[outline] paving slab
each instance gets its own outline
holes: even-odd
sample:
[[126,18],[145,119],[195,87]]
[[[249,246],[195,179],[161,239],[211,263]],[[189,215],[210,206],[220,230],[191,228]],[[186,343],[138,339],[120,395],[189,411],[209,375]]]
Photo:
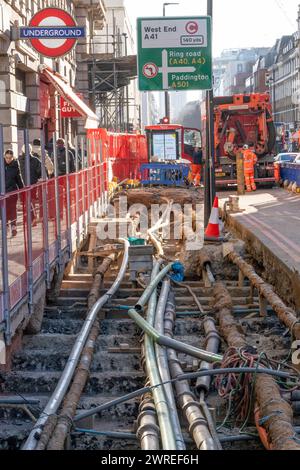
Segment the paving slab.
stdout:
[[[280,188],[261,190],[239,197],[240,213],[229,213],[228,222],[230,228],[245,241],[252,255],[256,255],[258,261],[263,261],[266,270],[270,269],[270,281],[280,283],[280,271],[282,275],[282,291],[288,290],[286,298],[300,308],[300,196],[286,191]],[[219,202],[220,208],[224,213],[224,202],[232,195],[237,193],[224,192],[219,194]]]

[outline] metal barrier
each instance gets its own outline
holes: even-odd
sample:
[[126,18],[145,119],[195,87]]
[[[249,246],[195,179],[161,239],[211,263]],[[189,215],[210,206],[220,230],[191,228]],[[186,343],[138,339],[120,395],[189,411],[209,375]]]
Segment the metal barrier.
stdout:
[[[50,271],[54,267],[58,270],[63,271],[66,263],[87,234],[88,222],[93,215],[101,216],[105,212],[107,203],[107,150],[99,132],[89,130],[87,137],[76,141],[75,158],[76,173],[70,173],[69,165],[66,161],[66,175],[58,176],[58,164],[55,144],[53,150],[55,176],[47,180],[45,166],[45,150],[42,146],[42,178],[36,185],[30,185],[30,164],[28,130],[24,131],[26,170],[26,186],[18,191],[5,193],[5,175],[3,130],[0,124],[0,259],[1,264],[0,283],[0,331],[4,331],[6,344],[10,344],[12,335],[11,318],[20,306],[27,302],[29,315],[33,310],[33,294],[35,286],[44,280],[49,289],[51,278]],[[53,142],[56,142],[58,136],[54,135]],[[80,155],[83,169],[80,169]],[[69,150],[66,145],[66,156]]]
[[288,163],[281,163],[280,168],[280,175],[282,180],[288,180],[289,182],[296,183],[299,188],[300,186],[300,164]]
[[179,186],[186,186],[190,169],[190,165],[181,163],[179,164],[152,163],[151,163],[146,164],[141,164],[141,183],[145,185],[154,185]]

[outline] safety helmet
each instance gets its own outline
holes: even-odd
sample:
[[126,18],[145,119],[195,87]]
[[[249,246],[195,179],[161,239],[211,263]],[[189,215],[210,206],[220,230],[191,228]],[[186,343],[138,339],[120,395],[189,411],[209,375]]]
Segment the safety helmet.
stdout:
[[248,150],[249,148],[249,146],[248,145],[244,145],[243,148],[244,150]]

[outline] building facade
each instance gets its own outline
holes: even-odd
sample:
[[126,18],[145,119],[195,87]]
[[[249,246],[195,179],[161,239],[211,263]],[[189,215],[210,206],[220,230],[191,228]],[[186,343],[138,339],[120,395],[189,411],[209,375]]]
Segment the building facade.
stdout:
[[99,30],[95,29],[92,41],[92,53],[93,61],[89,60],[90,80],[90,93],[96,105],[96,109],[99,114],[101,125],[115,131],[131,131],[141,128],[141,108],[140,95],[138,91],[137,78],[135,40],[135,33],[129,17],[123,0],[105,0],[106,10],[106,23],[104,29]]
[[[104,4],[99,0],[0,0],[0,122],[3,126],[5,147],[11,146],[18,153],[23,142],[24,129],[28,129],[30,141],[40,137],[41,129],[43,129],[46,142],[55,130],[64,135],[76,132],[77,124],[83,126],[83,120],[62,120],[59,111],[59,104],[56,90],[39,68],[43,64],[59,74],[63,81],[70,87],[74,87],[77,69],[77,61],[79,64],[83,48],[87,48],[97,12],[101,11],[101,17],[105,14]],[[80,44],[64,57],[52,59],[43,57],[34,50],[28,41],[18,39],[18,27],[28,25],[31,18],[36,12],[47,7],[56,7],[68,12],[75,18],[78,24],[86,26],[87,36],[84,44]]]
[[[266,53],[259,57],[252,69],[252,72],[246,80],[246,92],[264,93],[266,92],[270,94],[273,110],[273,116],[280,133],[282,134],[282,129],[286,129],[286,138],[295,131],[300,129],[300,29],[300,8],[298,14],[298,31],[291,35],[286,35],[277,40],[273,47]],[[277,137],[281,139],[281,135]]]
[[246,81],[251,74],[253,66],[257,61],[259,57],[265,55],[269,48],[250,48],[248,49],[232,49],[223,51],[220,57],[215,60],[214,65],[214,92],[216,96],[231,96],[229,95],[244,93],[247,87]]
[[144,132],[145,126],[158,124],[160,119],[159,114],[159,104],[157,99],[159,94],[151,92],[145,92],[141,94],[142,123],[142,130]]
[[276,51],[274,62],[269,68],[269,77],[270,93],[272,101],[274,118],[276,122],[282,122],[286,124],[288,130],[293,131],[300,127],[299,88],[299,32],[289,36],[284,36],[277,42],[275,47]]

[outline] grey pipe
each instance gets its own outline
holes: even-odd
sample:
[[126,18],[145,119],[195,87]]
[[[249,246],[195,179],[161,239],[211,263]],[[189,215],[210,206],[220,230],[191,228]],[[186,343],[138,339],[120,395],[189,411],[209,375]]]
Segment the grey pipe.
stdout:
[[151,281],[147,287],[144,291],[138,302],[135,306],[135,310],[137,311],[141,311],[145,305],[146,305],[152,294],[154,289],[156,288],[158,284],[159,284],[172,268],[173,263],[170,263],[158,273],[157,274],[153,279],[151,276]]
[[[220,342],[220,338],[216,328],[214,319],[210,318],[211,317],[206,317],[203,323],[205,333],[206,341],[206,351],[213,353],[218,353]],[[199,395],[203,390],[207,395],[209,391],[211,383],[211,377],[207,376],[203,377],[198,377],[196,384],[196,390]],[[199,371],[212,369],[212,364],[206,361],[202,361],[200,364]]]
[[73,347],[67,363],[56,387],[50,399],[35,425],[33,429],[30,433],[23,447],[23,450],[34,450],[43,427],[47,421],[48,417],[56,413],[63,400],[71,381],[87,339],[94,322],[100,310],[105,304],[115,293],[118,289],[122,281],[126,271],[128,262],[128,252],[129,244],[128,240],[122,239],[117,240],[124,244],[124,254],[122,264],[116,280],[111,287],[94,305],[88,314],[86,319]]
[[159,344],[196,357],[211,362],[220,362],[224,358],[220,355],[214,354],[183,343],[168,337],[159,334],[138,312],[142,311],[144,306],[152,295],[153,291],[171,269],[173,264],[171,262],[167,267],[163,268],[159,274],[152,280],[145,290],[134,309],[129,309],[128,314],[140,328],[156,342]]
[[[206,420],[202,413],[200,406],[196,401],[190,389],[188,381],[184,380],[175,383],[176,390],[178,399],[189,425],[190,434],[192,435],[199,450],[218,450],[219,446],[214,441],[208,429]],[[166,335],[173,335],[173,331],[176,317],[175,306],[175,297],[173,292],[170,292],[165,317],[165,327]],[[178,378],[183,372],[175,351],[169,348],[168,355],[171,375],[173,378]]]
[[[144,340],[145,346],[145,354],[147,374],[149,378],[151,386],[154,387],[152,391],[158,419],[161,434],[162,446],[164,450],[176,450],[176,441],[174,433],[168,404],[163,386],[157,386],[162,383],[162,379],[160,375],[155,355],[154,342],[146,333]],[[157,304],[157,295],[156,288],[154,288],[148,304],[147,317],[148,323],[152,326],[154,323],[156,306]],[[158,277],[160,263],[156,263],[154,266],[151,277],[151,283],[155,281]]]
[[223,358],[223,355],[214,354],[186,344],[169,337],[161,335],[150,325],[148,323],[135,309],[130,309],[128,312],[129,317],[133,319],[138,326],[145,332],[152,337],[155,342],[161,345],[203,360],[210,362],[221,362]]
[[215,284],[216,281],[211,269],[211,266],[208,262],[205,266],[205,267],[207,274],[209,280],[211,284]]
[[[204,377],[199,377],[196,382],[196,390],[200,395],[200,399],[199,403],[204,415],[207,422],[210,433],[218,449],[218,450],[222,450],[222,447],[218,437],[216,429],[209,409],[205,400],[205,396],[209,393],[210,388],[212,379],[209,375]],[[221,340],[216,328],[214,318],[206,317],[203,323],[205,333],[206,341],[206,350],[210,352],[217,353],[219,349],[220,342]],[[206,361],[202,361],[200,364],[199,370],[210,370],[214,367],[212,365]]]
[[[158,366],[162,382],[164,382],[164,390],[168,403],[170,414],[176,442],[176,448],[179,450],[185,450],[186,448],[182,434],[175,400],[172,386],[170,382],[171,377],[169,367],[166,349],[157,344],[156,343],[155,349]],[[163,281],[160,297],[157,305],[155,323],[155,327],[158,332],[162,334],[164,333],[164,315],[170,288],[170,279]]]
[[210,411],[205,400],[205,393],[203,390],[200,395],[200,399],[199,403],[204,415],[207,422],[208,428],[213,439],[218,449],[218,450],[222,450],[222,448],[220,440],[217,432],[216,427],[214,422]]
[[[138,423],[138,427],[136,435],[140,442],[141,450],[160,450],[160,429],[157,423],[157,415],[153,395],[151,392],[147,392],[142,398],[139,408]],[[142,357],[141,361],[145,372],[147,375],[146,354],[145,341],[142,345]],[[152,275],[155,271],[158,275],[160,263],[155,263],[152,273]],[[150,385],[149,379],[145,386]]]
[[139,439],[141,448],[143,450],[160,450],[160,430],[157,424],[157,416],[153,399],[152,393],[148,392],[142,396],[142,401],[139,407],[139,413],[137,422],[138,424],[138,428],[135,436]]
[[162,245],[162,244],[154,233],[160,229],[162,229],[169,225],[170,214],[172,209],[173,201],[168,201],[167,208],[161,217],[154,226],[149,229],[148,231],[148,235],[150,239],[155,247],[157,251],[157,256],[160,258],[164,257],[164,251]]

